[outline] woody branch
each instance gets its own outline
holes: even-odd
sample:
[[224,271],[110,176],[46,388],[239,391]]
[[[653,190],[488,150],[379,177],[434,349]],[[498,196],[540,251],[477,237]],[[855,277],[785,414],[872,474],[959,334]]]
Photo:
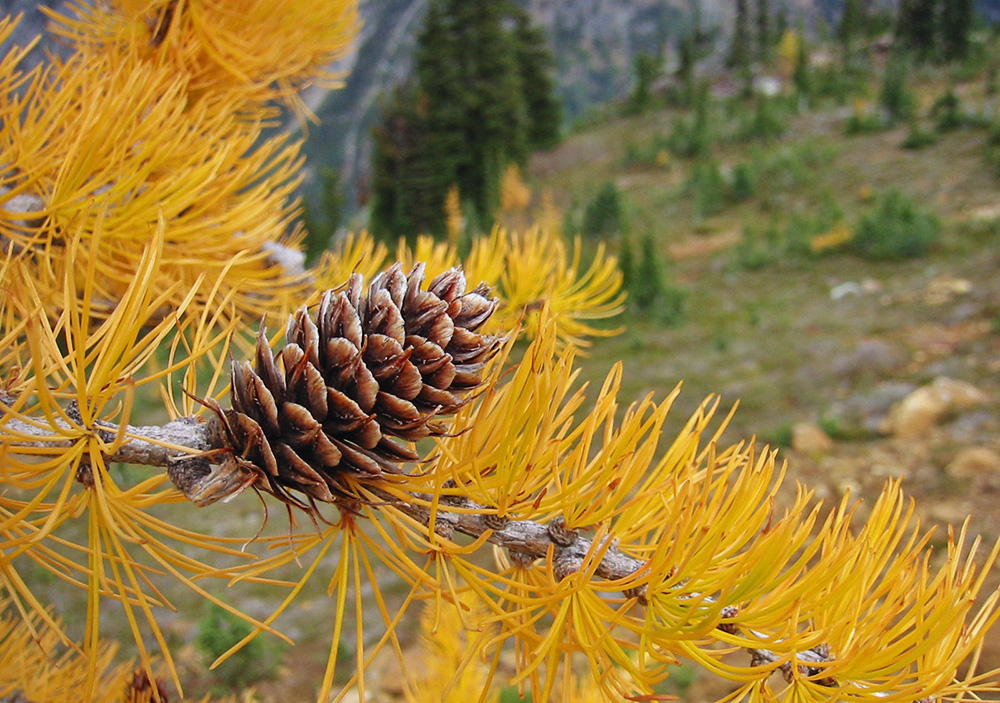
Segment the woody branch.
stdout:
[[[123,431],[125,439],[116,449],[105,456],[108,461],[162,467],[179,490],[192,501],[204,507],[224,495],[233,495],[233,483],[251,484],[250,476],[240,477],[230,471],[214,471],[213,454],[225,450],[224,442],[214,434],[210,425],[192,417],[182,417],[159,426],[127,426],[123,428],[104,422],[91,429],[109,443]],[[514,561],[524,564],[551,554],[557,574],[563,578],[578,570],[595,550],[594,541],[565,527],[560,517],[546,524],[530,520],[514,520],[497,517],[491,508],[460,497],[450,497],[434,513],[434,529],[448,537],[456,532],[475,538],[487,535],[486,541],[505,549]],[[69,445],[72,440],[57,438],[52,427],[43,423],[8,417],[1,423],[10,447],[56,447]],[[601,557],[594,574],[607,580],[621,580],[644,568],[645,562],[623,553],[613,544],[599,545]],[[412,502],[374,487],[373,492],[394,508],[425,526],[431,526],[431,513],[429,496],[415,495]],[[820,673],[822,663],[831,660],[823,645],[795,654],[799,669],[805,676]],[[755,664],[764,665],[781,662],[779,669],[787,680],[793,676],[792,665],[777,654],[765,648],[747,647],[747,651]],[[719,629],[735,635],[741,632],[730,623],[721,623]],[[62,420],[57,420],[58,429],[64,431],[79,429]],[[644,593],[625,593],[636,598],[638,605],[645,605]],[[836,680],[827,678],[818,680],[821,685],[838,686]],[[730,618],[739,611],[730,605],[722,611]],[[743,632],[745,636],[764,638],[764,634]],[[709,596],[702,601],[710,605],[716,601]],[[914,703],[929,703],[930,699]]]

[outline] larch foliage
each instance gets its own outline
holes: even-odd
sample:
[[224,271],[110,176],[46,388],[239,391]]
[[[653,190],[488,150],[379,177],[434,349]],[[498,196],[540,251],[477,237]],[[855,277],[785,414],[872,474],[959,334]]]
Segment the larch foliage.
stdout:
[[[316,682],[317,701],[340,700],[345,667],[360,700],[366,700],[365,668],[385,648],[413,668],[400,634],[407,607],[421,600],[440,615],[457,603],[468,646],[462,662],[483,661],[482,700],[499,673],[535,700],[658,700],[658,687],[681,656],[734,683],[733,701],[952,701],[997,690],[997,671],[976,671],[986,634],[997,618],[997,594],[984,588],[998,547],[981,559],[966,526],[949,531],[934,554],[897,482],[889,482],[863,522],[849,497],[825,510],[805,488],[781,494],[786,469],[774,452],[752,441],[723,446],[718,398],[709,398],[673,438],[661,434],[677,392],[620,403],[621,363],[590,391],[578,382],[577,355],[591,337],[612,333],[597,322],[622,308],[617,263],[601,250],[588,259],[552,227],[492,231],[460,259],[455,245],[422,238],[391,248],[363,234],[350,236],[311,269],[302,268],[294,191],[301,164],[297,142],[261,131],[276,118],[276,101],[306,116],[297,91],[317,81],[337,81],[323,68],[347,51],[357,31],[357,6],[346,0],[125,0],[80,6],[53,25],[72,52],[26,71],[15,47],[0,62],[0,482],[0,588],[8,604],[0,633],[0,658],[20,654],[27,677],[0,685],[52,701],[162,700],[183,685],[165,624],[170,611],[209,601],[254,626],[219,662],[257,636],[283,637],[279,615],[296,608],[309,581],[321,582],[329,596],[315,614],[329,634],[328,663]],[[289,514],[287,531],[247,527],[233,496],[248,489]],[[110,617],[124,624],[139,663],[116,669],[106,637]],[[273,611],[255,618],[239,609],[243,588],[273,595]],[[64,593],[81,592],[86,608],[71,628],[63,624]],[[451,688],[468,684],[463,662],[448,679]],[[192,502],[210,517],[210,528],[195,527]],[[8,37],[16,20],[3,19],[0,38]]]

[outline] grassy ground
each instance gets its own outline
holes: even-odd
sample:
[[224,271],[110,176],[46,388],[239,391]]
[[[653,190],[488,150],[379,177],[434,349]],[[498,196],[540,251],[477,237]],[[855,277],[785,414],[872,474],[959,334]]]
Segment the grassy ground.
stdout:
[[[698,214],[694,195],[686,185],[697,161],[667,156],[662,165],[629,163],[628,152],[663,139],[679,112],[671,109],[613,121],[570,137],[555,152],[537,157],[530,172],[540,188],[551,190],[565,206],[578,212],[603,182],[615,182],[624,199],[630,238],[652,237],[667,266],[669,282],[686,292],[686,317],[678,327],[632,324],[623,336],[599,342],[584,364],[591,379],[599,378],[612,360],[624,360],[628,393],[637,397],[649,390],[665,392],[684,379],[690,406],[712,391],[743,403],[734,428],[763,435],[782,423],[820,417],[830,400],[848,391],[856,379],[836,377],[828,363],[838,355],[849,354],[862,339],[890,337],[904,355],[918,354],[906,331],[919,323],[949,325],[949,306],[922,306],[919,291],[946,277],[971,279],[977,314],[988,322],[996,306],[992,263],[998,241],[992,221],[1000,214],[996,168],[984,158],[990,134],[987,129],[966,129],[945,134],[934,145],[915,152],[900,148],[906,126],[853,137],[843,135],[850,108],[826,107],[786,117],[786,135],[769,141],[745,143],[724,136],[735,120],[716,128],[718,141],[711,155],[725,175],[744,162],[758,174],[753,195],[707,216]],[[937,215],[944,223],[942,239],[928,257],[900,263],[870,262],[849,254],[771,257],[748,271],[737,253],[747,231],[784,230],[790,221],[826,212],[825,219],[852,227],[859,214],[870,210],[878,193],[897,188]],[[831,300],[831,293],[839,284],[866,282],[867,293]],[[912,377],[920,376],[918,367],[906,365]]]
[[[667,440],[708,394],[721,393],[724,409],[740,401],[726,438],[733,442],[753,436],[773,444],[788,444],[794,422],[815,422],[835,439],[834,449],[814,456],[785,449],[792,478],[813,487],[820,498],[837,501],[846,491],[871,501],[889,476],[901,476],[926,525],[957,523],[971,514],[972,531],[993,539],[1000,535],[999,481],[996,475],[956,479],[944,467],[966,447],[985,447],[1000,453],[1000,182],[988,127],[974,126],[940,134],[935,143],[917,151],[900,148],[910,129],[906,125],[848,137],[844,127],[856,107],[828,104],[785,116],[787,131],[776,139],[745,142],[731,137],[752,104],[716,109],[711,157],[727,180],[741,163],[759,175],[751,196],[739,202],[725,202],[706,215],[688,184],[698,163],[656,148],[667,143],[676,120],[691,113],[673,108],[610,121],[569,137],[556,151],[535,158],[530,174],[538,187],[555,193],[562,205],[579,214],[602,183],[614,183],[624,198],[629,238],[651,237],[667,266],[667,280],[687,294],[684,321],[674,326],[650,324],[650,312],[626,316],[626,333],[597,343],[582,362],[585,378],[597,384],[616,360],[625,364],[623,399],[632,400],[651,392],[662,397],[681,381],[684,389],[664,434]],[[889,188],[899,190],[936,215],[942,223],[940,240],[925,257],[901,262],[874,262],[846,253],[771,256],[749,268],[740,254],[748,231],[782,230],[798,218],[823,220],[810,237],[839,222],[851,228]],[[880,435],[876,428],[895,400],[939,375],[971,382],[989,395],[985,406],[946,421],[919,439],[901,440]],[[927,129],[929,108],[949,83],[946,73],[929,69],[920,74],[915,93]],[[956,87],[967,109],[982,116],[991,110],[980,73]],[[720,693],[714,684],[697,677],[683,699],[698,700]],[[989,643],[985,666],[1000,666],[1000,636]],[[866,94],[878,95],[874,82]]]

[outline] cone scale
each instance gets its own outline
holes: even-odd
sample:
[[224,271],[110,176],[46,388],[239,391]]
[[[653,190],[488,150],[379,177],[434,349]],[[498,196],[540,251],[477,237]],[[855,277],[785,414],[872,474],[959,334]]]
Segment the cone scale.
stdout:
[[[366,292],[361,275],[353,274],[344,288],[323,293],[314,311],[302,308],[290,318],[283,348],[273,352],[263,329],[258,332],[254,362],[233,362],[231,378],[231,410],[214,407],[213,430],[228,454],[218,471],[243,473],[239,480],[226,482],[236,493],[249,485],[272,494],[287,503],[311,512],[317,502],[348,506],[357,499],[344,483],[345,476],[377,479],[386,473],[404,473],[406,464],[420,460],[411,443],[427,437],[444,435],[450,427],[444,418],[454,413],[470,398],[469,392],[481,384],[485,365],[498,349],[502,339],[478,332],[499,304],[484,284],[468,292],[461,269],[449,269],[423,288],[424,266],[418,263],[407,276],[398,263],[374,277]],[[228,496],[212,495],[212,501]]]

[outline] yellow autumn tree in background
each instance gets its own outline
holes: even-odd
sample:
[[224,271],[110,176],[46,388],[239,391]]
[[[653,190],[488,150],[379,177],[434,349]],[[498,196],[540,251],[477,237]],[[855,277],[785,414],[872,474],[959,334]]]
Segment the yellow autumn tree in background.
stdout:
[[[785,470],[774,453],[751,442],[721,447],[716,399],[709,399],[674,438],[662,443],[661,432],[675,394],[619,407],[620,365],[590,395],[576,381],[575,357],[588,338],[611,332],[593,323],[620,310],[620,273],[602,250],[583,266],[580,242],[566,244],[553,226],[493,231],[460,260],[453,244],[424,239],[392,253],[363,234],[351,236],[310,271],[302,267],[294,190],[302,166],[297,142],[263,133],[282,105],[308,118],[297,93],[312,82],[337,82],[324,68],[348,50],[357,30],[357,3],[342,0],[124,0],[76,6],[74,17],[54,17],[53,31],[72,47],[70,57],[25,70],[17,47],[0,61],[0,580],[6,613],[0,625],[0,661],[36,646],[16,667],[0,666],[0,692],[35,690],[47,701],[160,700],[167,694],[156,678],[160,661],[174,690],[183,686],[162,622],[172,607],[165,585],[171,582],[251,623],[255,630],[220,660],[257,636],[283,636],[277,621],[314,578],[326,583],[330,652],[315,693],[322,702],[337,696],[336,667],[347,656],[359,699],[366,699],[364,670],[378,651],[390,647],[406,663],[398,628],[409,605],[423,600],[429,632],[454,615],[465,632],[466,650],[445,687],[488,697],[504,651],[514,661],[511,682],[537,700],[657,700],[656,688],[681,656],[738,685],[728,701],[922,701],[960,699],[997,689],[997,672],[975,670],[985,633],[997,618],[997,592],[981,594],[986,576],[972,556],[979,544],[962,530],[950,534],[936,562],[897,483],[889,483],[860,528],[848,499],[824,512],[804,487],[784,509],[776,505]],[[249,489],[289,514],[287,531],[228,534],[220,526],[239,522],[229,498]],[[139,668],[115,667],[104,634],[109,616],[128,623]],[[256,618],[240,611],[239,591],[246,584],[273,595],[272,614]],[[188,502],[215,516],[219,532],[194,530],[179,516]],[[85,593],[86,613],[60,613],[62,588]],[[0,39],[9,37],[16,19],[0,21]],[[400,605],[388,605],[399,583],[404,586]]]

